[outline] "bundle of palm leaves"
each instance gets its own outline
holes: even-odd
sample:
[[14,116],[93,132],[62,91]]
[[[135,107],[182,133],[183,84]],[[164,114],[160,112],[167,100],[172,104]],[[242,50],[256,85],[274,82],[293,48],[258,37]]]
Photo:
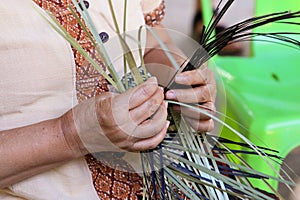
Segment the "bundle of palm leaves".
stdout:
[[[272,169],[274,164],[280,163],[281,159],[275,150],[255,145],[241,133],[235,130],[216,116],[196,105],[172,101],[168,101],[170,105],[177,105],[193,109],[210,117],[230,130],[244,142],[239,142],[206,133],[200,133],[192,129],[180,114],[169,108],[169,119],[171,123],[167,136],[157,148],[146,152],[141,152],[144,176],[145,190],[145,199],[263,199],[281,199],[280,195],[268,184],[268,180],[272,179],[291,186],[293,182],[259,172],[245,161],[241,155],[246,154],[256,155],[258,159],[263,159]],[[197,49],[189,58],[188,64],[184,67],[180,67],[151,27],[141,26],[139,33],[144,28],[151,32],[158,41],[176,70],[181,71],[191,70],[200,67],[227,45],[236,42],[251,40],[258,36],[272,39],[284,45],[289,45],[300,49],[300,42],[289,36],[297,33],[288,32],[254,33],[248,31],[270,23],[281,23],[291,26],[299,26],[300,24],[287,21],[286,20],[300,17],[300,12],[282,12],[251,18],[231,26],[214,36],[214,30],[228,9],[234,2],[234,0],[227,0],[224,6],[218,5],[217,10],[208,25],[204,26],[200,42],[201,48]],[[109,55],[106,50],[82,1],[79,2],[72,0],[77,9],[69,8],[76,18],[81,26],[95,46],[100,57],[108,69],[110,75],[102,69],[89,53],[85,51],[51,15],[52,20],[46,19],[58,33],[62,35],[69,43],[85,57],[88,62],[96,68],[117,91],[121,93],[129,88],[142,83],[150,76],[147,72],[143,60],[140,37],[136,39],[142,62],[138,66],[126,41],[126,34],[121,34],[115,19],[114,9],[111,0],[108,0],[110,7],[119,41],[124,52],[125,73],[128,65],[130,71],[121,79],[116,72]],[[267,191],[257,188],[251,183],[252,178],[264,183],[270,189]],[[127,8],[127,0],[124,0],[124,8]],[[172,87],[172,80],[167,87]]]

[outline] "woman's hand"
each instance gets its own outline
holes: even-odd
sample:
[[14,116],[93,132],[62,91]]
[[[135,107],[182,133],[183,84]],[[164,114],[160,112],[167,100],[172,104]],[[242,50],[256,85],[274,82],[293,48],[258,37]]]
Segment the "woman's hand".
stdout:
[[[214,113],[215,107],[214,105],[216,96],[216,86],[213,72],[207,67],[203,68],[201,67],[192,71],[187,71],[180,74],[175,78],[175,83],[190,86],[188,89],[175,89],[169,90],[166,94],[166,99],[189,103],[197,103],[201,104],[201,107],[206,107],[208,112]],[[171,66],[173,65],[160,46],[154,36],[150,32],[148,34],[144,59],[149,72],[159,78],[160,84],[166,86],[173,76],[172,70],[175,71]],[[195,129],[199,131],[211,131],[214,127],[213,120],[209,117],[186,108],[180,108],[177,106],[173,106],[176,110],[180,111],[184,114],[185,118],[191,125]],[[158,25],[153,29],[165,44],[167,48],[179,65],[187,60],[185,54],[176,46],[166,30],[162,25]]]
[[[189,103],[199,103],[201,106],[201,108],[206,108],[206,111],[210,112],[211,114],[214,113],[215,108],[216,90],[216,85],[214,75],[212,71],[208,67],[200,68],[190,71],[182,72],[175,77],[175,82],[178,84],[190,86],[186,89],[175,89],[169,90],[166,94],[166,98],[170,100],[175,100],[180,102]],[[214,127],[214,123],[212,119],[207,115],[201,114],[195,111],[184,107],[174,106],[174,110],[182,112],[185,118],[191,125],[194,129],[202,132],[211,131]]]
[[[96,97],[80,103],[61,117],[22,127],[10,130],[0,131],[0,188],[3,188],[32,176],[48,170],[92,152],[109,151],[140,151],[155,148],[164,138],[168,127],[166,106],[163,101],[164,97],[163,92],[158,86],[156,79],[152,78],[145,83],[122,94],[105,93]],[[11,167],[7,167],[9,162]]]
[[[164,97],[163,90],[158,86],[156,78],[151,78],[139,86],[129,90],[122,94],[117,94],[108,92],[99,96],[82,103],[75,107],[68,117],[64,118],[63,129],[67,136],[66,139],[71,144],[79,146],[81,150],[87,149],[89,152],[112,151],[141,151],[154,148],[162,141],[165,136],[169,122],[166,121],[167,115],[167,106],[164,102]],[[69,127],[71,118],[74,123],[72,135],[68,134],[70,129]]]

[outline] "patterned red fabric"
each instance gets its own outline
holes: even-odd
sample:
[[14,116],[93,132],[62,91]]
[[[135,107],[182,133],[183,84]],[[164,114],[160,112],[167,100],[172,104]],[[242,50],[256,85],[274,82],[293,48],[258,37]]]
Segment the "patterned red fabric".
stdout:
[[164,0],[162,0],[162,1],[158,7],[151,12],[144,15],[145,21],[146,24],[153,27],[160,24],[163,19],[164,19],[165,13],[165,5]]

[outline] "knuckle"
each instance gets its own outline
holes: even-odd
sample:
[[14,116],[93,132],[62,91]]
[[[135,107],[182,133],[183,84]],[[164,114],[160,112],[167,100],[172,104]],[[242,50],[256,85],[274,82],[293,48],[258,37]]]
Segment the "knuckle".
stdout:
[[151,114],[155,113],[158,109],[159,109],[160,105],[158,101],[154,99],[152,99],[146,102],[147,105],[146,106],[148,110],[150,113]]
[[133,139],[128,139],[121,147],[120,145],[120,149],[128,151],[134,151],[136,149],[136,145],[134,144],[136,144]]
[[209,85],[204,85],[203,88],[203,92],[204,94],[209,96],[210,94],[211,96],[212,92]]
[[202,89],[199,89],[198,96],[200,102],[206,102],[210,100],[211,98],[211,93],[208,85],[205,85],[200,88]]
[[146,103],[147,103],[147,107],[150,108],[151,108],[156,105],[158,104],[158,100],[154,98],[150,98],[152,99],[148,99]]
[[205,103],[207,99],[206,94],[205,92],[201,91],[199,91],[198,96],[198,102],[203,103],[204,101]]
[[155,85],[153,84],[146,84],[148,85],[144,85],[137,90],[137,95],[139,95],[143,97],[144,98],[150,97],[153,93],[155,90]]
[[98,120],[100,123],[104,123],[110,119],[111,119],[113,115],[111,107],[112,98],[110,97],[106,99],[98,99],[97,98],[95,108],[96,106],[96,112]]
[[204,104],[204,105],[206,109],[207,111],[208,109],[209,114],[214,115],[215,115],[217,111],[216,112],[216,107],[214,103],[212,102],[208,102]]
[[140,88],[139,92],[141,96],[143,96],[148,97],[149,95],[149,90],[146,89],[148,88],[143,87],[141,88]]

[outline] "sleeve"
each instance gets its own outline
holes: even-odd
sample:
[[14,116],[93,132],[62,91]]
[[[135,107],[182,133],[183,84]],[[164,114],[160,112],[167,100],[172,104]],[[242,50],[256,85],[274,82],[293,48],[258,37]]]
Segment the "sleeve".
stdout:
[[163,19],[164,19],[165,13],[165,4],[164,0],[141,0],[141,5],[144,16],[145,22],[148,25],[153,27],[160,24]]

